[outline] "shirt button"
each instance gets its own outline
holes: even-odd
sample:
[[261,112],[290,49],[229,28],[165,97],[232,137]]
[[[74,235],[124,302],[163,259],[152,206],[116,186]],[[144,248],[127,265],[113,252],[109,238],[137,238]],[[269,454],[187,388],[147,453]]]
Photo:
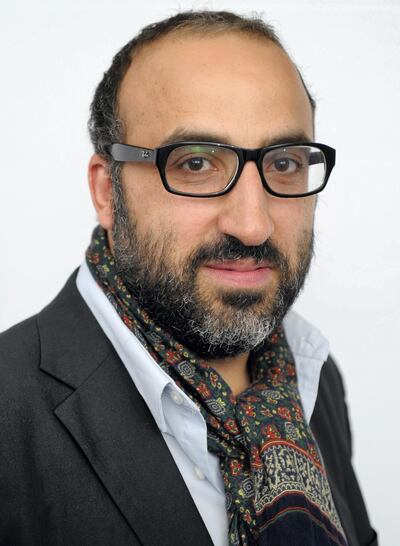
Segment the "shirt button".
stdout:
[[182,395],[175,391],[172,391],[170,395],[171,397],[171,398],[175,404],[180,405],[183,403],[183,399]]
[[205,475],[204,474],[197,465],[196,467],[195,465],[194,470],[196,475],[198,479],[203,480],[205,479]]

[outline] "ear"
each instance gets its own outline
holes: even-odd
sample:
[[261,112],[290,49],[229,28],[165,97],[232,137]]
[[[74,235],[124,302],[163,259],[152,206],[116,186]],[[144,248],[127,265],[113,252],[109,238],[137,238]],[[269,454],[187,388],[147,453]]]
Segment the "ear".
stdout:
[[108,165],[106,160],[98,154],[94,154],[89,161],[88,170],[88,177],[89,185],[92,201],[97,213],[97,217],[99,222],[104,229],[108,231],[111,230],[113,222],[112,211],[112,184],[108,169]]

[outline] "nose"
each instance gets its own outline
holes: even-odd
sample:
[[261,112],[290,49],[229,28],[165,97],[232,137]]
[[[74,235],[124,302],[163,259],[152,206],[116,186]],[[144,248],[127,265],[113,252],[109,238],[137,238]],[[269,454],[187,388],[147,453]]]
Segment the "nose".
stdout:
[[221,197],[224,201],[218,219],[218,225],[219,231],[227,235],[231,235],[238,239],[246,246],[257,246],[263,243],[273,234],[274,228],[274,224],[270,212],[270,204],[272,196],[269,195],[264,188],[256,165],[254,161],[248,161],[245,165],[239,179],[233,189],[227,194]]

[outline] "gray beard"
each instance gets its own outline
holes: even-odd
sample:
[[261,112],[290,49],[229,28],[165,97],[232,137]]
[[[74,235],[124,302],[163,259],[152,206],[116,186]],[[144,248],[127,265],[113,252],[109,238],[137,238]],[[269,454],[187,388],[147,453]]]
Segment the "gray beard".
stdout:
[[[127,287],[140,306],[145,309],[156,325],[172,335],[182,345],[203,359],[217,359],[249,352],[261,344],[282,320],[301,290],[308,272],[313,254],[313,233],[305,233],[299,245],[297,267],[292,269],[286,256],[269,240],[258,246],[245,246],[238,239],[226,235],[215,243],[202,246],[189,255],[183,264],[173,264],[170,258],[175,246],[173,234],[161,235],[157,238],[148,236],[139,239],[135,223],[130,218],[120,181],[113,185],[113,212],[114,222],[112,230],[115,264]],[[252,258],[258,263],[265,259],[278,270],[280,281],[274,297],[268,300],[264,291],[233,290],[219,291],[217,300],[202,292],[197,281],[197,273],[200,266],[210,261],[234,260]]]

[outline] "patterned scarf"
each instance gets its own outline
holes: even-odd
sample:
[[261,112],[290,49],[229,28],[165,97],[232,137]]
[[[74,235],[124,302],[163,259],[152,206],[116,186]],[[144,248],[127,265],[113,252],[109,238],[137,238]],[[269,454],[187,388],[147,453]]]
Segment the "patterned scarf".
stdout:
[[208,436],[208,450],[219,457],[226,495],[230,546],[343,546],[347,544],[332,498],[324,467],[316,442],[303,414],[298,388],[294,360],[286,340],[283,327],[279,325],[260,348],[250,355],[250,366],[253,384],[238,396],[234,396],[223,378],[203,360],[174,340],[169,332],[161,330],[144,309],[140,308],[117,273],[104,229],[98,226],[94,231],[86,256],[91,273],[128,328],[134,333],[150,354],[199,408],[207,424]]

